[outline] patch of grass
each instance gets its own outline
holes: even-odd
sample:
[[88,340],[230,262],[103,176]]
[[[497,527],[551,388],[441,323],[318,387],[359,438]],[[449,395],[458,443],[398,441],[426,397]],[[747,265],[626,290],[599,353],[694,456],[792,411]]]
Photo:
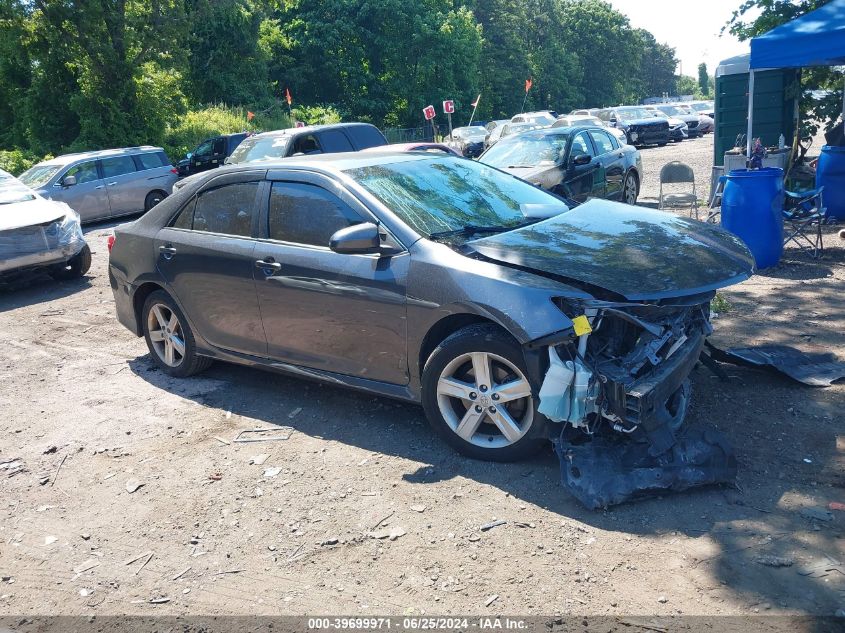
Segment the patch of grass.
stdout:
[[717,292],[715,296],[711,302],[711,311],[720,314],[729,312],[732,310],[732,306],[730,303],[721,293]]

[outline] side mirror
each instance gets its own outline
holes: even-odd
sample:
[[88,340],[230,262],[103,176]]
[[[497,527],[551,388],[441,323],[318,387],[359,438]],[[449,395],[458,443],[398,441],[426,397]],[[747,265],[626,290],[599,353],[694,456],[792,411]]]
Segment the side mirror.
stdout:
[[380,252],[381,242],[377,225],[370,223],[363,223],[341,229],[334,233],[330,239],[330,249],[336,253],[349,254],[375,254]]
[[573,158],[572,163],[575,166],[579,166],[588,165],[592,161],[592,157],[587,154],[579,154]]
[[75,175],[66,175],[62,180],[62,186],[67,187],[73,186],[77,184],[77,179]]
[[186,155],[186,159],[190,160],[193,156],[194,155],[193,152],[188,152]]

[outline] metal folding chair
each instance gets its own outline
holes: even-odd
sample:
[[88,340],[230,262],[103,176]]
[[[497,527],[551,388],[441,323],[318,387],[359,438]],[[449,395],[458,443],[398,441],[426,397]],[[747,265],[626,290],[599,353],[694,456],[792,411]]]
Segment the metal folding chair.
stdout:
[[[698,220],[698,199],[695,187],[694,173],[691,167],[679,161],[673,161],[663,166],[660,172],[660,178],[659,209],[670,208],[683,208],[689,206],[691,218],[694,213]],[[664,184],[692,184],[692,192],[663,193]]]
[[823,203],[823,186],[813,190],[801,192],[795,192],[785,191],[785,205],[789,208],[783,209],[784,229],[784,246],[790,242],[796,244],[801,250],[810,252],[813,258],[820,258],[823,254],[823,247],[822,226],[831,222]]

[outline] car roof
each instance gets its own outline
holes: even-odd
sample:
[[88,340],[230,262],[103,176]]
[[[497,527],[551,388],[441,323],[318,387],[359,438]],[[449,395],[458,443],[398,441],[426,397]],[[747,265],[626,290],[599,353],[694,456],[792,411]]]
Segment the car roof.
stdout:
[[159,152],[164,151],[162,147],[143,145],[145,146],[138,146],[101,150],[74,153],[64,154],[48,160],[38,163],[44,165],[59,164],[65,164],[78,160],[97,159],[136,153]]
[[371,124],[362,122],[347,122],[349,123],[321,124],[308,126],[287,128],[278,130],[273,130],[251,135],[250,138],[264,138],[280,136],[291,136],[301,133],[313,132],[332,129],[341,129],[353,127],[376,127]]

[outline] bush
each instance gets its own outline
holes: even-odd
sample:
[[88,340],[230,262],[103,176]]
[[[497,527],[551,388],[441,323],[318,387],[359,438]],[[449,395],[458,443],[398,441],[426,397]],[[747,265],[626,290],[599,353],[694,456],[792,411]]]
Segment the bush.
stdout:
[[256,117],[251,121],[247,121],[248,108],[222,105],[213,105],[196,110],[190,110],[183,116],[176,119],[176,124],[168,127],[163,145],[171,160],[177,161],[194,149],[204,140],[215,135],[250,131],[254,132],[292,127],[290,119],[280,106],[274,105],[263,111],[254,110]]
[[293,108],[292,112],[295,120],[303,122],[307,125],[330,124],[341,122],[341,116],[339,112],[331,106],[321,106],[300,106]]
[[19,149],[12,150],[0,150],[0,168],[16,176],[25,171],[35,164],[51,156],[47,156],[42,158],[31,152]]

